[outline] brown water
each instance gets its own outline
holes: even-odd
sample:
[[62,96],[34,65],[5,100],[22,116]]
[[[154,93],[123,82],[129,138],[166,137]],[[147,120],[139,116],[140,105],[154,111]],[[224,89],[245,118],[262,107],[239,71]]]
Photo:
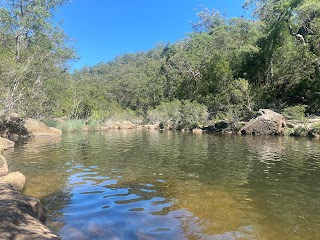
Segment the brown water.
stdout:
[[19,142],[14,150],[6,151],[12,171],[19,170],[27,176],[27,183],[25,193],[41,198],[47,211],[48,218],[47,225],[64,239],[197,239],[260,239],[271,240],[320,239],[320,141],[300,138],[223,136],[205,134],[197,135],[187,133],[134,130],[126,130],[97,133],[64,135],[61,139],[49,138],[35,138]]

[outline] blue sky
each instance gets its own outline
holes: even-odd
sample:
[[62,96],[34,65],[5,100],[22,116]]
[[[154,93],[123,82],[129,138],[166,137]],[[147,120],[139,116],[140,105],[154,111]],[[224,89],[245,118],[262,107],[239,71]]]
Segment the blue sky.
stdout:
[[173,43],[182,38],[188,33],[192,31],[191,22],[196,20],[196,12],[201,11],[201,6],[217,10],[229,17],[238,17],[244,14],[241,7],[244,0],[137,0],[72,0],[71,3],[64,5],[56,15],[56,20],[63,20],[63,28],[68,36],[75,40],[75,44],[80,60],[73,64],[73,69],[78,69],[86,65],[92,66],[100,62],[107,62],[112,60],[117,56],[127,53],[133,53],[150,49],[160,42],[167,43]]

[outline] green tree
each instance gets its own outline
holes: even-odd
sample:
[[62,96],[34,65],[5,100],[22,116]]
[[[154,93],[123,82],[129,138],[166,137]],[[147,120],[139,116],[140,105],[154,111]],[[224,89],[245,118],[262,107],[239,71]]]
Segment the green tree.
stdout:
[[51,81],[61,81],[64,79],[68,61],[75,57],[74,50],[68,47],[68,38],[63,32],[60,27],[53,22],[53,15],[58,6],[63,4],[65,0],[9,0],[5,1],[1,1],[0,15],[1,51],[2,60],[0,64],[0,80],[5,89],[6,94],[1,100],[4,104],[1,115],[13,112],[20,112],[28,115],[32,115],[36,112],[40,114],[47,114],[46,104],[53,101],[48,99],[48,92],[53,91],[50,87],[56,86]]

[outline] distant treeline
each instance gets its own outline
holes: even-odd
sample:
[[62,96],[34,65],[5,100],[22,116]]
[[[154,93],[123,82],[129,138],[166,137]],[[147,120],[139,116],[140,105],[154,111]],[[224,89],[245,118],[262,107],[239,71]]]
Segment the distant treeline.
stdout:
[[[93,67],[85,67],[69,75],[67,68],[69,61],[76,57],[67,38],[61,29],[51,23],[54,10],[63,0],[44,0],[36,6],[24,1],[15,1],[0,10],[0,77],[1,85],[0,97],[2,114],[13,112],[32,117],[61,117],[103,121],[118,116],[123,119],[139,116],[146,121],[155,122],[162,119],[160,115],[166,113],[169,121],[173,113],[178,113],[179,124],[190,115],[195,122],[204,118],[238,120],[250,115],[259,108],[271,108],[279,111],[292,106],[303,105],[309,114],[320,114],[320,0],[298,0],[247,0],[243,6],[253,11],[254,19],[237,18],[227,19],[217,11],[205,9],[198,13],[198,21],[192,24],[194,31],[183,39],[173,44],[159,44],[150,51],[123,55],[108,63],[100,63]],[[195,112],[201,119],[195,119]]]

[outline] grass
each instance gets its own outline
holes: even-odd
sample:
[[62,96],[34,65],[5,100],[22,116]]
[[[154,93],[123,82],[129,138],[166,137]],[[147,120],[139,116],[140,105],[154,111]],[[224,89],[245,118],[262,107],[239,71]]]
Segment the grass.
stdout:
[[66,121],[62,123],[58,123],[55,127],[60,129],[64,132],[70,132],[83,131],[85,125],[83,121],[84,120],[69,119],[71,120],[66,120]]

